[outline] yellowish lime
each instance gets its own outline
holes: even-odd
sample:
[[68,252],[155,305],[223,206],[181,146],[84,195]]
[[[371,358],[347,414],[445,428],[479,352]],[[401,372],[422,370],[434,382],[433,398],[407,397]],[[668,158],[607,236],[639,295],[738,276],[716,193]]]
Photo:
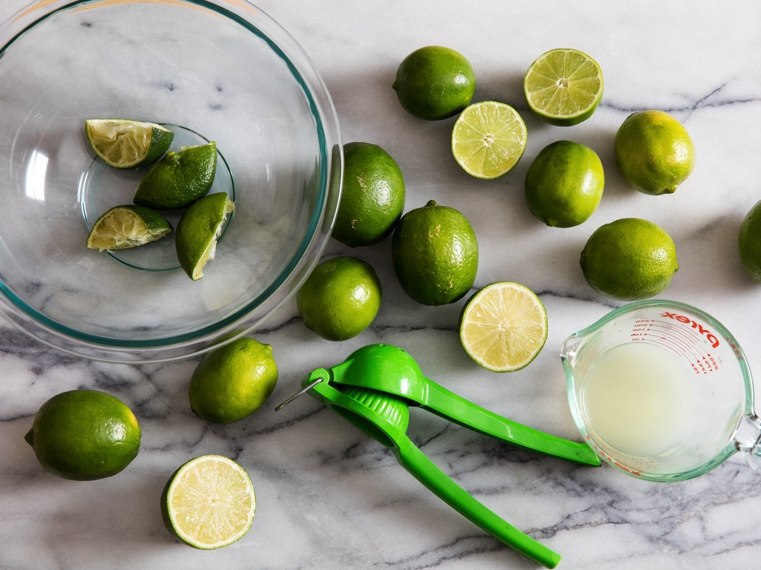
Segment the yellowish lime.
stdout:
[[591,116],[601,101],[604,85],[601,68],[595,60],[583,52],[573,49],[553,49],[543,54],[532,63],[524,77],[524,91],[529,107],[535,114],[551,124],[566,126],[578,124]]
[[526,286],[513,282],[496,282],[483,287],[470,298],[462,312],[459,331],[461,344],[469,356],[479,365],[493,372],[510,372],[524,368],[535,359],[546,343],[548,328],[546,309],[536,294]]
[[191,279],[197,280],[203,277],[203,270],[207,263],[214,259],[218,240],[221,235],[228,217],[234,212],[235,206],[226,193],[221,192],[205,196],[192,204],[183,214],[177,226],[175,240],[177,254],[181,266]]
[[35,416],[33,425],[24,438],[31,445],[41,465],[49,471],[64,478],[76,480],[93,480],[112,476],[123,470],[138,454],[141,438],[141,430],[137,419],[129,407],[115,397],[102,391],[79,389],[61,393],[47,400],[40,408]]
[[312,272],[297,293],[297,309],[306,326],[327,340],[342,341],[357,336],[373,322],[381,306],[382,296],[381,284],[374,269],[368,263],[352,257],[342,256],[322,261]]
[[456,161],[468,174],[480,179],[493,179],[505,174],[514,168],[524,153],[527,141],[527,130],[524,121],[514,108],[506,104],[493,101],[483,101],[469,106],[461,113],[454,125],[451,137],[451,149]]
[[216,142],[211,142],[207,144],[185,147],[179,150],[166,153],[162,159],[152,166],[140,182],[133,200],[135,204],[158,209],[172,209],[185,207],[208,193],[212,186],[216,172],[217,160]]
[[616,162],[624,178],[641,192],[652,195],[671,194],[689,175],[694,167],[695,151],[692,140],[686,129],[676,118],[665,112],[657,110],[649,110],[631,114],[618,129],[615,139],[615,152]]
[[144,207],[131,205],[124,205],[111,208],[98,218],[89,233],[86,243],[87,248],[102,251],[124,249],[140,246],[157,240],[167,235],[173,231],[171,223],[160,214]]
[[243,337],[207,353],[195,369],[189,385],[189,399],[192,411],[200,417],[208,421],[227,424],[244,419],[262,406],[274,390],[278,379],[278,369],[272,353],[272,347],[247,337]]
[[254,487],[248,474],[236,461],[220,455],[204,455],[187,461],[171,476],[164,489],[161,499],[161,509],[164,521],[168,529],[183,542],[198,549],[211,550],[230,545],[245,536],[252,526],[256,505]]
[[453,116],[470,104],[476,88],[475,74],[469,61],[460,53],[450,48],[439,46],[427,46],[410,53],[398,67],[393,87],[403,108],[416,117],[428,120],[439,120]]
[[580,263],[585,278],[591,287],[600,293],[617,299],[630,300],[644,299],[659,294],[669,285],[674,274],[679,268],[675,243],[667,232],[652,222],[637,218],[624,218],[601,226],[590,236],[581,254]]
[[149,164],[159,159],[169,148],[174,136],[172,131],[163,126],[153,123],[121,119],[87,119],[85,123],[85,133],[90,144],[97,156],[110,166],[121,169],[128,168]]

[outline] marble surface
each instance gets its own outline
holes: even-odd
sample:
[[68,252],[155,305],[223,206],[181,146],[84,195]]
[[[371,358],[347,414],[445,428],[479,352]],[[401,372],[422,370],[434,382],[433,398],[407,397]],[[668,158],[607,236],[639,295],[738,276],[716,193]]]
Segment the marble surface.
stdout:
[[[345,141],[361,140],[380,144],[398,160],[408,184],[407,210],[434,199],[462,210],[472,221],[482,249],[476,287],[498,280],[517,280],[539,292],[549,312],[550,334],[545,350],[529,368],[506,376],[485,372],[470,361],[459,346],[455,327],[462,303],[436,308],[415,305],[399,288],[390,265],[389,242],[353,251],[331,242],[327,254],[351,254],[374,264],[384,286],[383,306],[373,326],[357,338],[339,344],[321,340],[303,326],[290,302],[254,337],[273,346],[281,377],[269,405],[247,420],[225,427],[206,424],[190,412],[185,389],[197,360],[135,366],[92,362],[50,350],[9,325],[0,325],[0,569],[197,568],[355,568],[442,569],[532,568],[536,565],[498,543],[442,503],[403,470],[389,452],[307,396],[276,413],[272,407],[296,389],[304,375],[315,367],[336,363],[360,346],[378,341],[400,345],[414,355],[428,375],[463,396],[514,419],[573,439],[578,437],[567,406],[558,349],[566,335],[594,321],[616,304],[589,289],[578,268],[578,255],[589,234],[602,223],[629,216],[647,217],[669,231],[677,243],[680,270],[663,296],[693,304],[715,315],[734,333],[747,352],[751,369],[761,378],[761,351],[758,346],[761,288],[744,275],[736,251],[736,235],[741,218],[761,196],[761,174],[756,157],[761,140],[761,5],[748,0],[733,3],[644,1],[637,3],[484,0],[469,7],[455,1],[381,2],[266,0],[259,5],[293,34],[312,57],[333,96]],[[638,481],[606,467],[584,468],[508,447],[424,413],[414,413],[410,433],[421,449],[466,489],[500,515],[562,554],[561,568],[606,569],[753,568],[761,557],[761,477],[736,456],[703,477],[674,485]],[[479,84],[476,99],[500,99],[526,111],[521,88],[522,73],[536,56],[553,47],[574,47],[592,54],[605,70],[606,92],[601,105],[590,121],[565,129],[543,125],[526,114],[530,141],[523,162],[505,178],[490,182],[469,179],[454,163],[448,151],[451,121],[424,123],[404,113],[390,87],[398,63],[412,50],[427,44],[447,45],[464,53],[474,65]],[[79,387],[106,389],[132,406],[144,427],[141,454],[124,472],[110,479],[85,483],[62,480],[43,471],[23,439],[40,404],[58,392]],[[187,459],[207,452],[236,458],[252,475],[259,504],[252,532],[237,544],[215,552],[200,552],[175,542],[163,528],[158,506],[162,487],[173,470]],[[548,229],[529,214],[522,197],[523,178],[531,158],[546,144],[561,137],[583,142],[598,151],[606,168],[606,188],[601,207],[587,223],[571,229]],[[675,195],[646,197],[627,186],[616,170],[612,154],[614,131],[630,112],[645,108],[667,109],[686,124],[697,146],[696,170]],[[0,5],[0,20],[24,5],[23,0],[5,0]]]

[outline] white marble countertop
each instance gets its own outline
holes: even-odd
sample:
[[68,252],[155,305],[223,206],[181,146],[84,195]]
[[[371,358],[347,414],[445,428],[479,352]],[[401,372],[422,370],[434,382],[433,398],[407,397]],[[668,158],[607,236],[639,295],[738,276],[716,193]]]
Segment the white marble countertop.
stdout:
[[[272,405],[293,392],[310,369],[338,362],[361,345],[377,342],[395,343],[413,353],[427,374],[452,390],[503,415],[567,437],[578,438],[566,401],[558,350],[565,336],[604,315],[615,303],[595,294],[583,280],[577,258],[589,234],[602,223],[629,216],[645,217],[666,228],[676,241],[681,268],[663,297],[694,304],[719,318],[742,343],[756,376],[761,378],[761,351],[758,347],[761,288],[743,274],[735,242],[741,218],[761,196],[761,34],[761,5],[750,0],[731,3],[649,0],[637,3],[484,0],[466,8],[461,1],[380,2],[264,0],[259,5],[291,32],[312,57],[334,98],[345,142],[359,140],[380,144],[398,160],[408,184],[407,210],[434,199],[462,210],[473,223],[482,251],[476,287],[498,280],[519,280],[539,293],[549,312],[550,334],[545,350],[528,369],[508,375],[489,374],[472,363],[460,348],[455,328],[462,303],[436,308],[418,306],[401,292],[391,268],[388,242],[349,252],[375,265],[384,286],[384,305],[371,329],[345,343],[324,342],[305,328],[289,303],[254,337],[273,345],[281,372]],[[197,360],[157,365],[130,366],[92,362],[47,349],[9,325],[1,325],[0,340],[0,569],[196,568],[327,568],[472,569],[537,567],[463,519],[414,480],[386,450],[307,396],[275,414],[271,404],[246,420],[226,427],[208,425],[190,413],[185,387]],[[561,569],[754,569],[761,559],[761,473],[754,472],[737,456],[701,478],[678,484],[647,484],[605,467],[591,469],[517,450],[425,414],[415,414],[413,440],[462,486],[503,517],[562,554]],[[526,111],[521,85],[523,73],[536,56],[553,47],[576,47],[594,56],[605,70],[606,90],[601,106],[589,121],[566,129],[544,125],[527,116],[529,143],[525,159],[506,177],[490,182],[469,179],[448,153],[451,121],[425,123],[402,111],[390,86],[397,66],[410,51],[430,43],[457,48],[472,61],[478,80],[477,99],[499,99]],[[128,469],[113,478],[87,483],[65,481],[43,471],[23,438],[38,407],[53,394],[77,387],[96,387],[113,393],[134,407],[143,427],[142,451]],[[259,504],[252,532],[237,544],[214,552],[197,551],[175,542],[163,528],[158,503],[164,482],[180,463],[206,452],[235,457],[252,475]],[[605,162],[607,184],[601,207],[589,221],[574,229],[549,229],[533,218],[523,202],[523,179],[531,157],[547,143],[566,137],[592,146]],[[651,197],[628,188],[614,167],[614,131],[630,112],[645,108],[666,109],[685,123],[698,149],[695,171],[673,196]],[[22,7],[24,0],[3,0],[0,20]],[[334,241],[327,253],[350,253]]]

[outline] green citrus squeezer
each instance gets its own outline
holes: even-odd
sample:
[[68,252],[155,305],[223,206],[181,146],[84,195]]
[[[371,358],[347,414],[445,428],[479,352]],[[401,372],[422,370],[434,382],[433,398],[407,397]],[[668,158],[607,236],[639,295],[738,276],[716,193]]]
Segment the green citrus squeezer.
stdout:
[[400,464],[431,491],[454,509],[500,541],[550,569],[560,562],[560,555],[508,523],[477,500],[450,478],[421,451],[406,434],[409,422],[409,406],[419,407],[457,424],[514,445],[585,465],[600,466],[600,460],[587,444],[567,440],[526,426],[495,414],[451,392],[426,377],[415,360],[403,349],[392,345],[374,344],[358,349],[342,362],[332,367],[315,369],[302,381],[302,390],[278,406],[278,410],[301,394],[308,392],[392,451]]

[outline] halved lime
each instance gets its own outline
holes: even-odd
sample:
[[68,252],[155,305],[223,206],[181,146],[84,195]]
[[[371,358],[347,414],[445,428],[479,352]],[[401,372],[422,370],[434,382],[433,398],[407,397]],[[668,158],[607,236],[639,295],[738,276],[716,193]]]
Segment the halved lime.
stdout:
[[506,104],[493,101],[484,101],[467,106],[460,115],[454,125],[451,138],[452,153],[460,166],[469,174],[475,177],[485,179],[494,179],[510,171],[518,162],[524,153],[527,141],[527,130],[524,121],[514,108]]
[[85,131],[89,142],[97,156],[110,166],[122,169],[129,168],[152,163],[161,157],[169,148],[173,139],[172,131],[160,125],[154,123],[120,119],[87,119],[85,123]]
[[166,153],[163,158],[152,167],[140,182],[133,200],[136,204],[159,209],[169,209],[185,207],[209,192],[213,183],[216,171],[217,159],[216,143],[212,141],[206,144],[188,147]]
[[594,59],[582,52],[574,49],[553,49],[543,54],[531,64],[524,79],[524,92],[530,109],[537,115],[552,124],[563,126],[575,125],[590,117],[600,102],[603,92],[603,75],[600,67]]
[[248,532],[253,522],[256,504],[254,489],[250,477],[238,463],[226,457],[218,455],[203,455],[186,462],[171,476],[164,489],[161,500],[161,506],[165,524],[176,537],[195,548],[208,550],[220,548],[236,542]]
[[479,365],[494,372],[508,372],[518,370],[528,365],[537,356],[544,346],[547,338],[548,329],[546,309],[535,293],[526,286],[513,282],[497,282],[485,286],[473,295],[464,308],[461,316],[459,333],[462,346],[470,357]]
[[217,242],[224,227],[224,223],[229,215],[234,212],[235,206],[226,193],[222,192],[205,196],[192,204],[183,214],[177,226],[175,238],[177,254],[180,264],[185,271],[194,281],[203,277],[203,269],[207,262],[214,259]]
[[132,205],[124,205],[111,208],[98,218],[89,233],[86,244],[87,248],[102,251],[134,248],[155,241],[167,235],[173,231],[172,224],[160,214],[144,207]]

